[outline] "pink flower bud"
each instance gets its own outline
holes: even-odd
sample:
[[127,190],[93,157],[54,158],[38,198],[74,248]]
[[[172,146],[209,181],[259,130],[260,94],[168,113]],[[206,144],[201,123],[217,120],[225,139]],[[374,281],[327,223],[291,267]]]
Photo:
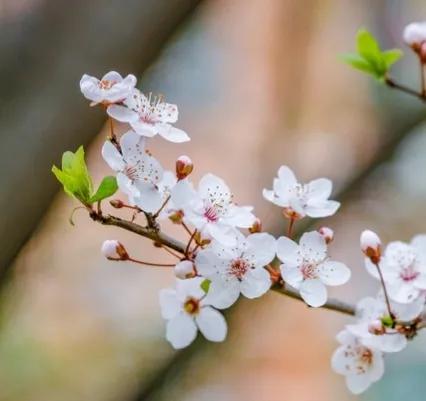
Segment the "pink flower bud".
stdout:
[[129,256],[126,250],[122,244],[119,241],[115,240],[106,240],[102,245],[101,250],[102,254],[108,259],[113,260],[126,260],[130,257]]
[[184,260],[175,265],[175,269],[174,267],[175,276],[180,279],[185,279],[190,278],[195,276],[195,272],[194,267],[192,262],[188,260]]
[[187,156],[183,155],[178,158],[176,162],[176,175],[179,181],[180,180],[184,179],[192,173],[194,166],[192,160]]
[[249,232],[253,234],[254,233],[258,233],[262,231],[262,224],[260,219],[256,217],[256,218],[253,224],[249,229]]
[[318,229],[318,231],[325,240],[327,244],[328,244],[333,241],[334,237],[334,232],[331,228],[327,227],[322,227]]
[[360,242],[361,248],[363,252],[374,264],[378,264],[380,260],[381,256],[381,241],[377,234],[370,230],[366,230],[361,233]]

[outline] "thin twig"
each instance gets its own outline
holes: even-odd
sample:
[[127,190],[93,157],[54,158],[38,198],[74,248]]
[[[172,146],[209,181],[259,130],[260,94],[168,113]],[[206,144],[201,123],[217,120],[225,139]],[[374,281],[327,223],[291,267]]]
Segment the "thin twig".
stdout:
[[395,81],[391,78],[390,77],[386,77],[384,82],[391,88],[401,91],[412,96],[414,96],[422,100],[422,101],[426,101],[426,95],[422,93],[400,84]]
[[127,260],[138,264],[155,267],[173,267],[176,265],[174,264],[169,264],[159,263],[147,262],[128,257],[128,259]]
[[376,268],[378,272],[380,280],[383,290],[386,304],[389,315],[392,320],[394,319],[394,316],[391,309],[391,306],[387,290],[384,278],[380,267],[378,263],[375,263]]

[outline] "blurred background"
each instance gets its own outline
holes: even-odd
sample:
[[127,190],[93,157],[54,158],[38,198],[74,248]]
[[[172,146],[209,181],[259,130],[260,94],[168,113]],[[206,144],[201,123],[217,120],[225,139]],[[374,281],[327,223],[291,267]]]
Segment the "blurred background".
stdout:
[[[303,181],[322,176],[332,177],[343,205],[338,214],[327,221],[316,221],[314,227],[326,224],[335,230],[336,238],[331,249],[332,256],[348,264],[354,273],[350,284],[331,291],[333,295],[352,302],[376,291],[376,283],[365,273],[358,245],[359,232],[366,227],[378,231],[384,240],[409,240],[414,234],[426,231],[426,124],[426,107],[420,102],[379,85],[340,62],[337,54],[354,50],[356,29],[364,25],[379,38],[384,48],[402,47],[407,56],[394,67],[395,77],[416,88],[420,84],[416,57],[402,44],[401,33],[407,22],[426,19],[426,3],[414,0],[323,0],[90,0],[0,0],[0,68],[3,77],[0,110],[1,243],[0,352],[0,401],[176,401],[276,401],[425,400],[426,340],[423,333],[402,354],[386,356],[386,376],[360,397],[350,396],[341,377],[330,371],[330,357],[336,345],[335,334],[349,321],[346,317],[323,310],[309,310],[302,304],[273,292],[256,301],[242,300],[227,313],[231,333],[224,344],[210,344],[200,338],[188,349],[175,353],[165,340],[165,324],[160,315],[158,290],[173,283],[172,272],[106,261],[99,252],[104,239],[119,239],[136,256],[149,260],[168,261],[167,256],[146,241],[114,228],[95,225],[82,210],[74,215],[75,228],[67,220],[76,202],[64,196],[49,169],[59,162],[63,151],[86,145],[88,164],[96,182],[110,172],[99,154],[106,132],[103,110],[89,108],[77,84],[83,73],[99,76],[110,70],[137,74],[141,90],[164,93],[168,101],[179,105],[179,126],[191,135],[192,141],[181,146],[154,139],[149,150],[170,170],[179,155],[188,153],[195,163],[194,180],[210,171],[226,179],[240,204],[253,204],[266,229],[278,236],[285,228],[279,209],[262,200],[261,189],[269,186],[280,164],[289,164]],[[178,237],[185,234],[166,224],[164,228]]]

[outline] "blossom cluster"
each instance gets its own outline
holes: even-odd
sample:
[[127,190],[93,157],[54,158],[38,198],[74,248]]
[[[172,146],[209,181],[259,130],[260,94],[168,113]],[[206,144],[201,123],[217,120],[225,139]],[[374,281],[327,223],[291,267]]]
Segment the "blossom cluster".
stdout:
[[[166,338],[174,348],[180,349],[192,344],[199,330],[208,341],[220,342],[226,339],[228,328],[222,311],[232,306],[241,296],[251,299],[261,297],[272,289],[292,288],[306,304],[314,308],[326,305],[328,301],[328,287],[339,286],[349,282],[351,271],[345,264],[329,257],[329,248],[334,238],[333,230],[327,227],[303,233],[298,241],[293,236],[293,225],[303,217],[320,218],[331,216],[340,208],[339,202],[330,199],[333,182],[323,177],[306,183],[299,182],[291,169],[285,165],[280,167],[271,189],[263,189],[263,198],[279,207],[283,218],[288,220],[288,234],[277,238],[262,230],[261,222],[254,213],[252,206],[241,206],[236,202],[230,189],[223,179],[210,173],[204,174],[197,184],[190,179],[194,166],[189,156],[178,156],[173,170],[166,170],[148,149],[149,138],[159,135],[164,139],[178,144],[191,140],[186,132],[174,126],[179,118],[177,105],[166,103],[162,96],[144,95],[136,86],[136,79],[132,74],[124,78],[116,72],[109,72],[100,79],[85,74],[80,81],[81,92],[92,104],[104,107],[111,121],[111,134],[102,146],[102,157],[115,174],[118,187],[128,201],[114,200],[110,202],[115,208],[129,207],[137,215],[145,216],[152,229],[158,231],[163,221],[168,220],[181,227],[188,237],[179,254],[160,244],[177,258],[173,270],[176,282],[173,288],[162,289],[159,294],[161,313],[166,322]],[[410,244],[392,241],[382,253],[380,238],[370,230],[361,235],[361,248],[364,252],[367,271],[382,284],[377,296],[364,298],[357,305],[356,322],[347,326],[337,337],[340,345],[332,357],[332,367],[336,372],[345,376],[348,388],[355,393],[360,393],[383,375],[384,368],[383,357],[385,353],[401,351],[414,335],[424,307],[426,290],[426,236],[416,236]],[[123,244],[116,240],[107,240],[102,246],[102,253],[110,260],[123,261],[127,260],[149,265],[155,265],[133,258]],[[113,129],[115,121],[129,125],[127,132],[117,138]]]

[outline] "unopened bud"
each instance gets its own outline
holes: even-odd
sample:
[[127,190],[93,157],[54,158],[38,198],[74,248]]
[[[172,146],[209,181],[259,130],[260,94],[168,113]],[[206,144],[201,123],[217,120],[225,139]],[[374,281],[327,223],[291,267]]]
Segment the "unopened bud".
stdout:
[[258,233],[262,231],[262,224],[260,219],[256,217],[256,218],[252,226],[248,229],[250,233]]
[[322,227],[318,229],[318,231],[324,239],[327,245],[333,241],[334,237],[334,232],[331,228],[327,227]]
[[369,333],[376,335],[381,335],[385,333],[385,328],[380,320],[374,320],[368,325],[368,329]]
[[188,260],[184,260],[176,264],[176,265],[174,269],[175,275],[177,278],[182,279],[186,279],[191,278],[195,276],[195,272],[193,262],[192,262]]
[[204,238],[202,237],[200,232],[198,230],[194,237],[195,240],[198,245],[203,246],[207,245],[211,243],[211,240],[207,238]]
[[167,217],[175,224],[181,224],[183,219],[184,215],[183,211],[179,210],[177,210]]
[[115,199],[110,201],[111,206],[113,206],[113,207],[118,209],[123,207],[124,206],[124,202],[118,199]]
[[183,155],[178,158],[176,162],[176,175],[178,180],[180,180],[184,179],[192,173],[194,166],[192,160],[187,156]]
[[119,241],[115,240],[106,240],[102,245],[101,250],[102,254],[108,259],[113,260],[126,260],[130,257],[129,256],[125,248]]
[[370,259],[372,263],[377,264],[380,262],[381,254],[381,241],[377,234],[370,230],[366,230],[361,233],[360,242],[361,248],[364,254]]

